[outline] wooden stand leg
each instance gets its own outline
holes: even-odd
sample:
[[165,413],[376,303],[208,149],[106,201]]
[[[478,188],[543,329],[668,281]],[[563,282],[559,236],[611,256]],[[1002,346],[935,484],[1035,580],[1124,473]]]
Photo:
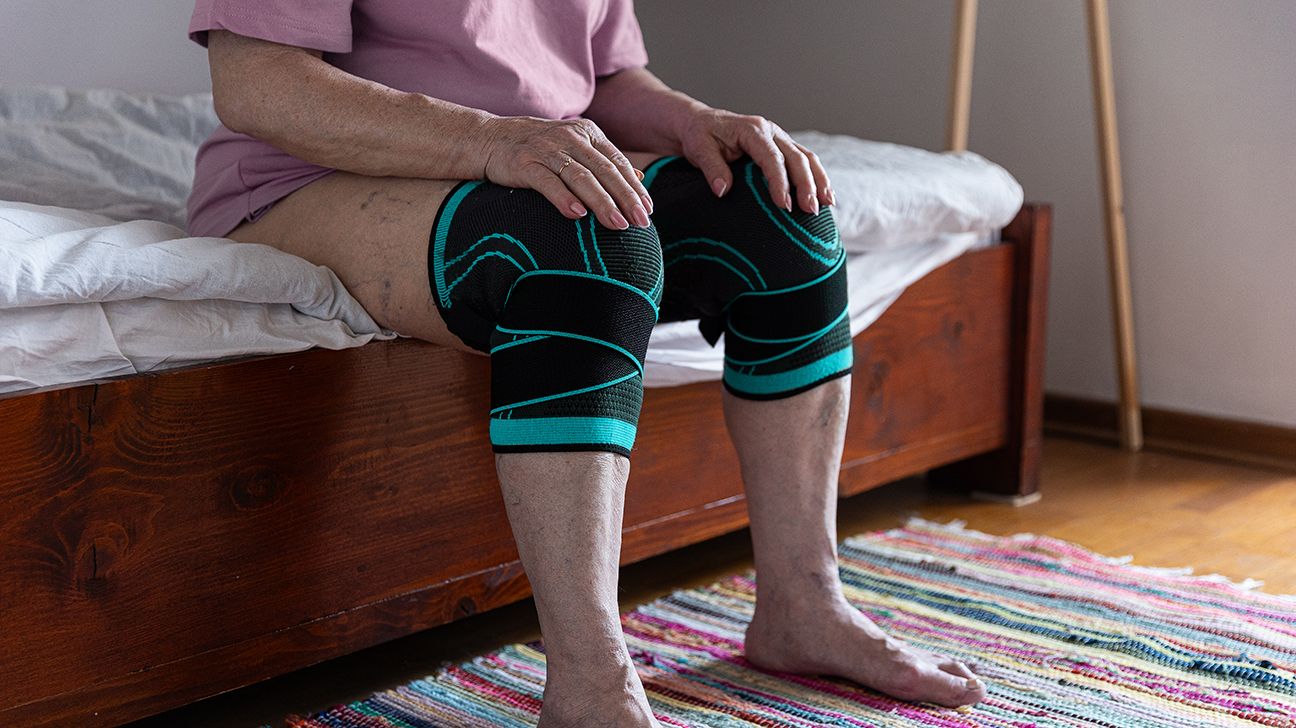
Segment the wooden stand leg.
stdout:
[[975,40],[977,0],[957,0],[950,88],[950,115],[946,148],[954,153],[967,150],[970,109],[972,74]]
[[1109,273],[1119,380],[1120,416],[1120,435],[1123,448],[1133,452],[1139,451],[1143,444],[1142,424],[1138,390],[1125,221],[1123,213],[1123,194],[1120,167],[1110,43],[1108,5],[1106,0],[1088,0],[1088,19],[1094,101],[1104,203]]
[[1028,206],[1003,232],[1005,242],[1014,246],[1013,323],[1014,338],[1011,351],[1011,384],[1008,404],[1008,442],[1003,448],[929,471],[928,480],[933,486],[970,491],[973,498],[1022,505],[1039,500],[1039,475],[1042,451],[1043,379],[1051,212],[1049,206]]

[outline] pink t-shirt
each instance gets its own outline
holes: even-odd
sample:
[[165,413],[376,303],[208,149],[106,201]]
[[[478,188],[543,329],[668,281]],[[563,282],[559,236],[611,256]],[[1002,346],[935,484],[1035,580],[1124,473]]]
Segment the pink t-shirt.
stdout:
[[[205,46],[208,30],[223,29],[246,36],[323,51],[323,60],[347,72],[400,90],[422,94],[501,115],[527,115],[555,119],[579,117],[593,98],[595,78],[648,63],[631,0],[197,0],[189,29],[190,38]],[[194,186],[188,202],[188,228],[191,235],[223,237],[245,220],[255,219],[277,200],[334,170],[300,160],[266,143],[222,126],[201,146],[197,154]]]

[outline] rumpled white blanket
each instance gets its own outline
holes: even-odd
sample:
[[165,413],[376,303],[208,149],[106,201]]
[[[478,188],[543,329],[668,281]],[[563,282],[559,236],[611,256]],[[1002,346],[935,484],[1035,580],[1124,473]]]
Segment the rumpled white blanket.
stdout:
[[[291,351],[313,347],[344,348],[394,336],[379,327],[329,270],[271,248],[216,238],[189,238],[181,229],[197,146],[217,124],[209,94],[162,96],[106,90],[77,91],[59,88],[0,89],[0,392],[158,370],[220,358]],[[822,157],[837,192],[836,221],[847,251],[852,333],[857,333],[878,318],[911,282],[994,235],[1020,208],[1023,190],[1005,170],[974,154],[938,154],[908,147],[810,131],[793,134]],[[720,378],[724,344],[710,348],[690,321],[657,326],[647,356],[646,385],[663,386]]]
[[381,329],[329,269],[263,245],[244,244],[221,238],[191,238],[175,227],[159,221],[118,222],[97,214],[14,202],[0,202],[0,392],[151,371],[228,357],[306,349],[311,347],[346,348],[395,335]]

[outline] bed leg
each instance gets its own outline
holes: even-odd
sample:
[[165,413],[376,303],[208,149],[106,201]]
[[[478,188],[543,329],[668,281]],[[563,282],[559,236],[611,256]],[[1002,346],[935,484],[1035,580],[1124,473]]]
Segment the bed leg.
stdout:
[[1042,450],[1044,344],[1048,280],[1051,209],[1047,205],[1027,204],[1003,233],[1004,242],[1014,246],[1011,367],[1011,380],[1006,408],[1008,440],[1004,447],[928,471],[928,482],[937,487],[968,491],[974,499],[1022,505],[1037,501]]

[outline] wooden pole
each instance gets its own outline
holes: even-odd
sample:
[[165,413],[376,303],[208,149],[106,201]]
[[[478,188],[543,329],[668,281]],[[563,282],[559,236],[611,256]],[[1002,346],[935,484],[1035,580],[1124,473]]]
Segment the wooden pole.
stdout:
[[1138,452],[1143,446],[1142,422],[1137,382],[1131,294],[1115,106],[1107,0],[1088,0],[1088,20],[1094,102],[1104,204],[1109,274],[1118,365],[1120,432],[1123,449]]
[[967,147],[971,96],[972,71],[975,43],[977,0],[956,0],[956,13],[953,46],[953,60],[950,85],[949,124],[947,131],[947,149],[956,152],[966,151]]

